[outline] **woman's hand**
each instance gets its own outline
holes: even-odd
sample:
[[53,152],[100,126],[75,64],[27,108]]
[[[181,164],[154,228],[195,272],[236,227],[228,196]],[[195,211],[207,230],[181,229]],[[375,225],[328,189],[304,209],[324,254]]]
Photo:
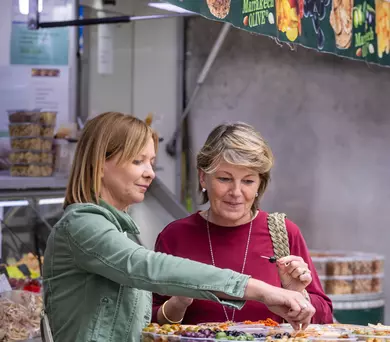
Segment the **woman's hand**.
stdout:
[[281,317],[291,324],[295,330],[299,330],[301,325],[304,330],[310,323],[312,318],[315,313],[315,309],[308,300],[307,301],[301,293],[294,291],[286,290],[282,288],[273,286],[261,281],[251,278],[249,281],[245,292],[244,299],[260,301],[266,305],[270,311]]
[[311,272],[308,267],[308,266],[302,258],[298,256],[287,256],[277,260],[277,264],[280,278],[282,283],[283,288],[290,290],[301,292],[312,282]]
[[290,323],[295,330],[306,329],[315,313],[315,309],[309,301],[307,301],[301,293],[280,288],[272,287],[268,292],[263,302],[268,308],[271,311],[284,319],[289,323]]

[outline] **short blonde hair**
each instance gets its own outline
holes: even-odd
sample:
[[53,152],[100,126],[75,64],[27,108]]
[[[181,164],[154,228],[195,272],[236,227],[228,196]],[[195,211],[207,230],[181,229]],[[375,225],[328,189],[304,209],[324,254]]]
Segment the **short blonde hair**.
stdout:
[[152,137],[157,153],[158,141],[158,136],[148,125],[141,120],[133,116],[117,112],[106,112],[94,118],[87,122],[78,142],[66,192],[64,207],[74,203],[97,203],[100,197],[102,172],[105,161],[119,155],[118,163],[131,162],[142,150],[146,145],[148,140]]
[[[223,160],[231,164],[239,166],[243,166],[256,171],[260,177],[260,185],[258,191],[258,198],[254,202],[251,209],[254,214],[258,207],[258,201],[264,193],[270,180],[270,171],[274,162],[273,154],[268,144],[254,127],[244,123],[238,122],[231,124],[222,124],[213,129],[197,156],[197,168],[208,174],[215,172],[219,163]],[[209,201],[207,192],[201,192],[203,205]],[[199,191],[203,190],[199,182]]]

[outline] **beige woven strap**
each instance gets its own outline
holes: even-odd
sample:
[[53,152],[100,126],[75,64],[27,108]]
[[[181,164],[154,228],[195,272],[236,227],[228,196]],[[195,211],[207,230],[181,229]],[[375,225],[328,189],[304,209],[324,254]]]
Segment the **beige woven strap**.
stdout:
[[273,243],[274,255],[277,259],[290,255],[289,241],[285,221],[286,215],[283,213],[269,213],[267,219],[269,232]]

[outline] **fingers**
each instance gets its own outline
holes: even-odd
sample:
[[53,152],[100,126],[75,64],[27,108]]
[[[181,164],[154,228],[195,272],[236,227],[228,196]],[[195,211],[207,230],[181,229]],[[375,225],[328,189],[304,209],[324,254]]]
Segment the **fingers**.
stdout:
[[284,273],[288,273],[293,279],[298,279],[304,283],[308,284],[312,281],[311,272],[308,267],[308,266],[301,257],[297,256],[286,256],[288,257],[280,258],[277,262],[279,267]]
[[302,309],[302,308],[299,303],[295,298],[293,298],[289,301],[288,305],[290,309],[288,312],[288,317],[294,318],[298,316],[300,313]]
[[[287,319],[292,326],[296,330],[302,328],[303,330],[307,328],[311,321],[311,319],[315,312],[315,309],[310,302],[303,298],[304,297],[297,293],[294,297],[290,302],[290,310],[287,314]],[[299,326],[302,325],[302,327]]]
[[310,270],[308,273],[301,274],[299,277],[299,280],[303,283],[308,285],[309,284],[312,282],[312,278]]
[[294,261],[300,262],[304,263],[304,262],[303,258],[299,256],[290,255],[285,257],[284,257],[277,260],[278,263],[284,264],[288,264]]
[[299,322],[301,325],[301,329],[304,330],[308,327],[311,321],[311,319],[315,313],[315,308],[308,302],[307,301],[308,304],[306,308],[302,309],[302,310],[299,315],[295,318],[294,319],[295,322]]

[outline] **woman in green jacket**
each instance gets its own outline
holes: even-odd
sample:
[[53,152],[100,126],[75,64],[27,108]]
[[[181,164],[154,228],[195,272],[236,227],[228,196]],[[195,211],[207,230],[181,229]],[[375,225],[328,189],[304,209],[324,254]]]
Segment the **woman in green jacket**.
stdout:
[[87,123],[78,143],[66,194],[64,215],[55,226],[48,239],[43,273],[45,307],[55,342],[112,342],[139,341],[142,328],[151,321],[151,292],[172,296],[182,296],[215,301],[240,309],[246,300],[262,301],[272,311],[298,328],[300,324],[306,327],[314,313],[314,308],[300,293],[277,288],[239,273],[147,250],[127,237],[127,233],[138,234],[138,228],[126,211],[128,206],[143,201],[145,192],[155,176],[153,166],[156,155],[158,138],[151,128],[137,118],[119,113],[109,112],[92,119]]

